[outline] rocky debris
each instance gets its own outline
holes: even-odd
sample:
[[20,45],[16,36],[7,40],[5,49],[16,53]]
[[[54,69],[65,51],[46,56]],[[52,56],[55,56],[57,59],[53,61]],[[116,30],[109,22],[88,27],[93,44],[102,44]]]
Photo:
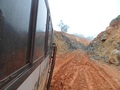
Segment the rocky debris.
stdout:
[[118,50],[120,50],[120,42],[116,42],[115,44],[115,48]]
[[115,49],[113,50],[112,50],[109,56],[109,62],[113,64],[118,65],[120,64],[120,51],[116,49]]
[[101,41],[104,41],[102,42],[106,41],[107,37],[107,34],[103,34],[101,37]]
[[74,35],[65,33],[66,32],[62,32],[54,31],[54,40],[57,46],[58,50],[56,51],[61,52],[65,52],[79,49],[86,49],[87,45],[89,45],[90,41],[91,40],[84,39]]
[[114,64],[116,63],[113,63],[112,59],[110,60],[109,61],[110,57],[111,53],[114,49],[120,50],[120,34],[119,36],[120,32],[120,14],[119,16],[111,21],[109,25],[106,29],[107,30],[103,31],[99,34],[98,35],[89,45],[87,48],[89,55],[93,58],[98,60],[102,60],[101,59],[107,62],[111,61],[110,62]]

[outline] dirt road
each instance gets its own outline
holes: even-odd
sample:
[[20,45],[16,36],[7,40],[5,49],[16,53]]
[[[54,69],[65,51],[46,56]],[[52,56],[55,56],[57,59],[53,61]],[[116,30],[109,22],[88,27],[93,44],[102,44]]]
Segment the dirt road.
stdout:
[[120,72],[115,68],[106,64],[98,62],[99,61],[90,60],[90,59],[87,54],[79,50],[76,50],[76,51],[64,54],[61,54],[57,55],[57,59],[54,71],[53,80],[52,78],[51,89],[49,90],[120,90]]

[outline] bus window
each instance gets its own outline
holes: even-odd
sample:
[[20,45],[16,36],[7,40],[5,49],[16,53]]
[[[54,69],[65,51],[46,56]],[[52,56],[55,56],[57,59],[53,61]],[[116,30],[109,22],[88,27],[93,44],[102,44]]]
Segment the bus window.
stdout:
[[33,0],[0,0],[0,80],[1,80],[11,74],[15,71],[19,69],[26,64],[27,60],[26,61],[27,55],[27,45],[28,41],[29,23],[30,13],[31,5],[31,1]]
[[35,42],[34,55],[34,60],[35,60],[43,56],[44,54],[44,50],[45,36],[46,27],[47,15],[47,9],[44,1],[46,0],[39,0],[39,2],[38,6],[39,4],[37,17],[36,30]]
[[52,29],[52,23],[50,18],[49,21],[49,30],[48,43],[48,52],[50,50],[52,42],[52,37],[53,39],[52,34],[53,30]]

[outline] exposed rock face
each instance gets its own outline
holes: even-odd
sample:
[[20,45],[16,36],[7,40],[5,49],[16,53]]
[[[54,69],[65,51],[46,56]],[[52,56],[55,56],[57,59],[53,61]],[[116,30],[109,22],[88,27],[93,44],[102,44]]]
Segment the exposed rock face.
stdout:
[[110,62],[114,64],[117,63],[117,65],[119,61],[118,59],[118,55],[112,53],[112,54],[115,58],[116,56],[115,63],[111,60],[113,60],[111,56],[110,58],[111,52],[113,52],[113,50],[117,50],[116,49],[120,51],[120,34],[119,36],[120,32],[120,14],[119,16],[111,21],[109,26],[107,27],[105,31],[101,32],[90,44],[88,47],[88,52],[94,59],[101,60],[101,59],[107,61],[105,62]]
[[80,49],[84,49],[89,45],[90,41],[91,40],[84,39],[74,35],[69,34],[62,32],[55,31],[54,34],[54,40],[57,46],[58,50],[56,51],[60,52],[64,52],[72,50]]
[[120,14],[119,16],[111,21],[110,24],[111,27],[119,27],[120,25]]

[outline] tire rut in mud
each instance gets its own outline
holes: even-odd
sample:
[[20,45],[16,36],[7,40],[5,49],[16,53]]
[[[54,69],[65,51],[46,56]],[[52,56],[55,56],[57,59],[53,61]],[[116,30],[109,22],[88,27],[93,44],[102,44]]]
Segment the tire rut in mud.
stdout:
[[[68,60],[64,62],[63,63],[62,61],[62,65],[59,66],[59,68],[55,69],[59,71],[55,71],[52,82],[51,87],[51,89],[49,90],[120,90],[120,82],[116,80],[112,74],[107,72],[106,71],[105,67],[101,67],[100,65],[95,62],[91,60],[90,59],[87,54],[80,51],[76,51],[76,52],[70,54],[63,58],[60,59],[63,60]],[[61,64],[60,62],[56,64]]]

